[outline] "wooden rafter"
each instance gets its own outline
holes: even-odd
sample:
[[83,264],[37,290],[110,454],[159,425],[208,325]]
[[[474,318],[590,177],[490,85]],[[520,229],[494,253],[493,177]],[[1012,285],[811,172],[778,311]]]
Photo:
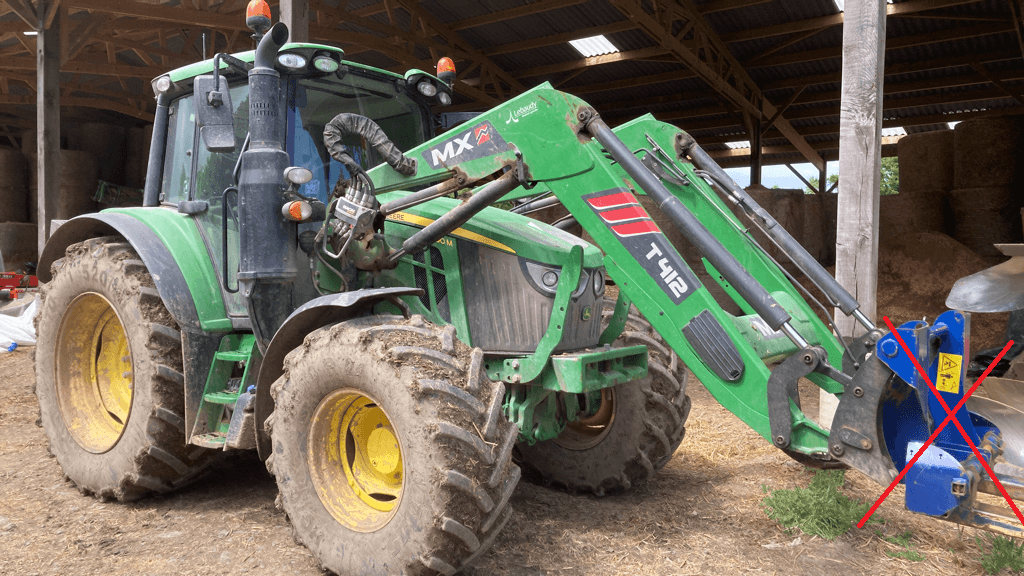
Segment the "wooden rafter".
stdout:
[[39,19],[34,6],[29,0],[4,0],[7,6],[33,30],[37,29]]
[[584,3],[590,0],[547,0],[495,12],[454,22],[451,26],[451,30],[457,31],[482,26],[521,17]]
[[618,52],[555,64],[511,71],[512,74],[519,78],[525,78],[558,73],[597,66],[610,63],[639,59],[644,59],[653,56],[661,55],[666,53],[666,49],[659,46],[624,52]]
[[[690,0],[678,0],[662,13],[649,14],[639,0],[610,0],[614,6],[647,33],[650,37],[668,50],[719,94],[740,110],[757,118],[775,116],[778,109],[763,97],[760,90]],[[785,117],[779,115],[776,125],[814,166],[820,167],[824,162],[802,136],[793,128]],[[672,33],[677,19],[682,19],[692,39],[685,43],[682,35]]]
[[[886,41],[886,52],[903,48],[959,40],[969,39],[1010,32],[1016,29],[1012,23],[1003,23],[964,27],[958,27],[947,30],[940,34],[928,33],[893,38]],[[778,55],[764,62],[759,62],[756,66],[781,66],[815,61],[841,58],[843,49],[839,46]]]
[[97,12],[127,16],[168,24],[186,25],[201,28],[211,28],[229,30],[247,30],[244,19],[232,14],[222,14],[194,9],[171,7],[162,5],[146,4],[129,0],[63,0],[63,4],[67,7],[72,7]]
[[1024,55],[1024,0],[1008,0],[1012,16],[1014,28],[1017,36],[1019,46],[1021,50],[1021,54]]
[[[794,33],[823,29],[843,23],[843,12],[833,15],[823,16],[782,24],[751,29],[733,33],[722,35],[722,40],[728,43],[746,41]],[[917,12],[978,2],[982,0],[911,0],[897,4],[888,4],[886,10],[888,16],[896,16],[910,14]]]

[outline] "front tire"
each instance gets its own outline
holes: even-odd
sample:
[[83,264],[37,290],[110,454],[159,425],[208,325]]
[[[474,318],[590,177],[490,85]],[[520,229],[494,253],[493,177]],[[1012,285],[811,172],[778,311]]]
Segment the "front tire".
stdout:
[[648,349],[648,376],[638,381],[624,383],[603,391],[599,407],[594,413],[568,425],[557,438],[530,446],[524,443],[517,446],[517,454],[529,477],[574,491],[599,495],[620,493],[644,484],[669,462],[683,438],[691,404],[685,390],[689,371],[646,320],[638,314],[630,313],[624,331],[616,341],[615,346],[647,345]]
[[473,562],[493,541],[512,513],[508,500],[521,474],[510,458],[518,429],[502,415],[503,385],[489,380],[482,369],[483,352],[470,349],[454,338],[454,328],[439,329],[417,316],[408,321],[395,317],[375,317],[349,321],[313,332],[286,359],[284,375],[271,387],[276,407],[267,422],[274,448],[267,465],[276,478],[280,492],[279,507],[286,512],[297,540],[308,547],[323,567],[339,574],[452,574]]
[[193,479],[217,453],[185,444],[181,334],[161,299],[146,268],[131,246],[118,237],[92,239],[69,247],[64,258],[53,264],[53,278],[40,292],[41,303],[36,320],[36,393],[40,408],[40,420],[49,441],[50,450],[67,476],[82,492],[105,499],[134,500],[152,492],[165,493]]

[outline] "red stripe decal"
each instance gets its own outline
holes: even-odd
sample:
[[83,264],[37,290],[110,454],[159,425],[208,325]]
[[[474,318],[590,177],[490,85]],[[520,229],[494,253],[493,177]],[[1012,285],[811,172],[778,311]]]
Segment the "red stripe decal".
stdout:
[[601,213],[601,217],[608,222],[617,222],[627,220],[642,218],[649,218],[649,217],[645,210],[639,206],[630,206],[632,207],[621,208]]
[[630,223],[611,226],[612,230],[621,236],[628,236],[640,234],[655,233],[659,233],[660,231],[656,224],[650,220],[644,220]]
[[622,192],[593,198],[589,198],[588,202],[593,207],[598,210],[617,206],[621,206],[633,204],[639,204],[636,198],[628,192]]

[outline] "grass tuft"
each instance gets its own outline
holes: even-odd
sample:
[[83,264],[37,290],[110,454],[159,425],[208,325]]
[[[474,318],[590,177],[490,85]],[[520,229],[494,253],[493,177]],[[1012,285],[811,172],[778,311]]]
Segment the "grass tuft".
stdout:
[[889,537],[884,536],[881,531],[875,531],[876,535],[890,543],[901,547],[904,549],[895,551],[889,550],[885,551],[887,555],[894,558],[900,558],[915,562],[919,562],[925,559],[921,554],[911,548],[914,546],[910,543],[912,536],[912,532],[908,530],[898,535]]
[[[991,547],[991,551],[980,558],[982,566],[988,574],[997,574],[1004,568],[1009,568],[1012,573],[1024,573],[1024,543],[1017,545],[1013,540],[1006,537],[985,534]],[[976,537],[976,541],[979,547],[985,549],[984,543],[981,538]]]
[[[762,500],[762,506],[768,517],[774,520],[786,529],[799,528],[804,534],[817,535],[827,540],[832,540],[849,531],[863,516],[870,508],[869,504],[860,503],[842,494],[839,489],[844,483],[845,471],[840,470],[816,471],[808,488],[781,489],[773,491]],[[881,523],[882,521],[872,516],[869,523]],[[762,489],[767,493],[768,487],[763,485]]]

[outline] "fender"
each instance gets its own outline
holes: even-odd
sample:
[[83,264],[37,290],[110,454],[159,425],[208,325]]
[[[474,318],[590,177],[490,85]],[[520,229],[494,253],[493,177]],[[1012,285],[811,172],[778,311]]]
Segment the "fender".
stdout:
[[113,213],[97,213],[76,217],[64,223],[49,238],[38,262],[37,275],[40,281],[47,282],[52,279],[51,265],[56,260],[63,257],[67,248],[72,244],[96,237],[112,235],[123,236],[137,252],[148,270],[164,304],[183,332],[201,333],[199,315],[192,296],[183,274],[167,247],[145,223],[128,215]]
[[362,290],[322,296],[305,303],[290,315],[275,334],[262,358],[256,388],[255,407],[257,449],[261,459],[266,460],[272,452],[271,438],[263,425],[274,409],[274,402],[269,387],[283,374],[285,357],[292,350],[301,345],[306,335],[320,328],[354,318],[367,312],[375,305],[389,298],[408,295],[419,296],[424,292],[417,288],[396,287]]

